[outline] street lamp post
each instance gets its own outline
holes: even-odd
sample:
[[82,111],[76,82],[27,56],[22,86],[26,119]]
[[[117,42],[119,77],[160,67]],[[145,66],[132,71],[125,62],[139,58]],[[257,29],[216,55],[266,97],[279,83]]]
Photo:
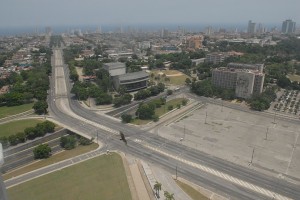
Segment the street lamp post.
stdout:
[[276,121],[276,110],[274,113],[274,117],[273,124],[276,124],[275,119]]
[[254,155],[255,149],[255,147],[253,147],[253,149],[250,163],[251,165],[253,162]]
[[265,140],[269,139],[268,138],[269,127],[268,127],[266,132],[266,136]]

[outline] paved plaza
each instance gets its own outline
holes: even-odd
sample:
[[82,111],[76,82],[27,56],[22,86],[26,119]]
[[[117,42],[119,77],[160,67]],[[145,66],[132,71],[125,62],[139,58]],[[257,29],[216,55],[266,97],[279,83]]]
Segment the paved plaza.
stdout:
[[300,129],[300,124],[291,123],[286,121],[281,121],[275,118],[275,124],[273,116],[267,117],[250,113],[235,110],[215,105],[208,104],[179,120],[165,125],[156,130],[159,135],[177,142],[202,151],[214,156],[222,158],[232,162],[283,178],[291,181],[290,177],[295,177],[300,179],[300,141],[299,137]]

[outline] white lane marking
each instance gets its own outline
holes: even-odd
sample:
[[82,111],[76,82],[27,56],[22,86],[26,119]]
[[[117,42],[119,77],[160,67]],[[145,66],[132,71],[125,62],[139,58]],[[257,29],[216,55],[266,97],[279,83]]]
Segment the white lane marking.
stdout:
[[143,146],[147,147],[147,148],[174,159],[187,164],[194,167],[206,172],[214,175],[218,177],[226,180],[232,183],[248,189],[256,192],[263,195],[273,198],[285,200],[293,200],[289,198],[264,188],[258,186],[253,184],[234,177],[225,173],[219,171],[197,163],[192,162],[171,154],[162,151],[147,144],[143,144]]

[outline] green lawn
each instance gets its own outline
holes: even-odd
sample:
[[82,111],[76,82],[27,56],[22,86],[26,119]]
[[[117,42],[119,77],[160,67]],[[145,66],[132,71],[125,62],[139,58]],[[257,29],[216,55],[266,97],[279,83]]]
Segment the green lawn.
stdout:
[[179,104],[182,106],[182,100],[184,100],[184,98],[175,98],[177,99],[173,99],[167,102],[166,105],[162,105],[162,107],[158,108],[155,109],[155,114],[159,116],[159,117],[163,115],[168,112],[169,112],[168,107],[168,106],[172,105],[174,109],[175,108],[176,108],[178,103]]
[[92,145],[88,145],[84,146],[80,145],[74,149],[68,150],[66,150],[51,156],[50,158],[41,160],[37,162],[35,162],[29,165],[27,165],[23,167],[4,174],[3,175],[4,180],[6,180],[34,170],[53,164],[63,160],[65,160],[76,156],[82,154],[89,152],[98,148],[98,144],[94,143],[90,144]]
[[131,195],[123,164],[122,159],[118,154],[113,153],[110,155],[104,155],[64,169],[43,176],[24,183],[8,189],[8,196],[10,200],[33,200],[31,199],[40,200],[76,200],[74,199],[83,200],[89,200],[93,199],[106,200],[131,200]]
[[298,81],[299,83],[300,80],[300,76],[295,74],[289,74],[287,77],[292,81]]
[[31,104],[26,104],[18,106],[6,107],[8,106],[0,107],[0,118],[8,117],[9,116],[24,112],[29,110],[32,109],[33,105],[33,103],[29,103]]
[[19,132],[23,132],[25,128],[31,127],[35,127],[37,123],[39,123],[43,122],[43,120],[31,119],[27,119],[25,120],[19,120],[10,122],[3,124],[0,125],[0,137],[5,136],[7,136],[18,133]]
[[194,200],[209,200],[209,198],[208,198],[203,195],[198,191],[192,187],[182,182],[177,180],[176,182],[178,186],[180,186],[183,191],[187,194]]
[[[159,82],[161,82],[168,85],[185,85],[185,82],[186,78],[190,78],[191,79],[190,77],[186,75],[179,71],[175,70],[152,70],[151,73],[152,73],[156,76],[160,73],[164,73],[165,75],[169,77],[170,81],[165,81],[164,77],[162,75]],[[155,79],[150,77],[151,79],[151,80],[155,81]],[[177,76],[172,76],[172,75],[176,75]],[[171,76],[168,76],[169,75]]]

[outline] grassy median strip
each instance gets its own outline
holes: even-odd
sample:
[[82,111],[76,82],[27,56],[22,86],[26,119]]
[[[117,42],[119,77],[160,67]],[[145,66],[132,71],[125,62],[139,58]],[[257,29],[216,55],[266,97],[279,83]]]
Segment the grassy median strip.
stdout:
[[179,187],[194,200],[209,200],[209,198],[208,198],[203,195],[198,191],[192,187],[178,180],[176,182]]
[[98,144],[93,143],[93,144],[85,146],[80,145],[74,149],[70,150],[63,151],[54,155],[47,159],[41,160],[39,161],[23,167],[4,174],[3,176],[4,180],[11,179],[9,178],[15,177],[40,168],[56,163],[60,161],[68,159],[76,156],[82,154],[89,152],[98,148]]
[[40,177],[16,186],[8,189],[8,196],[10,200],[30,200],[34,199],[51,200],[55,199],[58,200],[72,200],[76,199],[85,200],[97,199],[114,200],[131,200],[131,195],[124,168],[122,158],[117,153],[112,153],[109,155],[103,155],[81,163],[60,170]]
[[25,104],[17,106],[8,107],[6,106],[0,107],[0,118],[8,117],[9,116],[18,114],[32,109],[33,105],[33,103],[29,103],[31,104]]
[[37,124],[43,122],[43,120],[33,119],[26,119],[24,120],[18,120],[10,122],[3,124],[0,125],[0,131],[1,129],[0,136],[0,137],[7,136],[7,137],[11,135],[16,134],[19,132],[23,132],[25,128],[31,127],[35,127],[36,125]]

